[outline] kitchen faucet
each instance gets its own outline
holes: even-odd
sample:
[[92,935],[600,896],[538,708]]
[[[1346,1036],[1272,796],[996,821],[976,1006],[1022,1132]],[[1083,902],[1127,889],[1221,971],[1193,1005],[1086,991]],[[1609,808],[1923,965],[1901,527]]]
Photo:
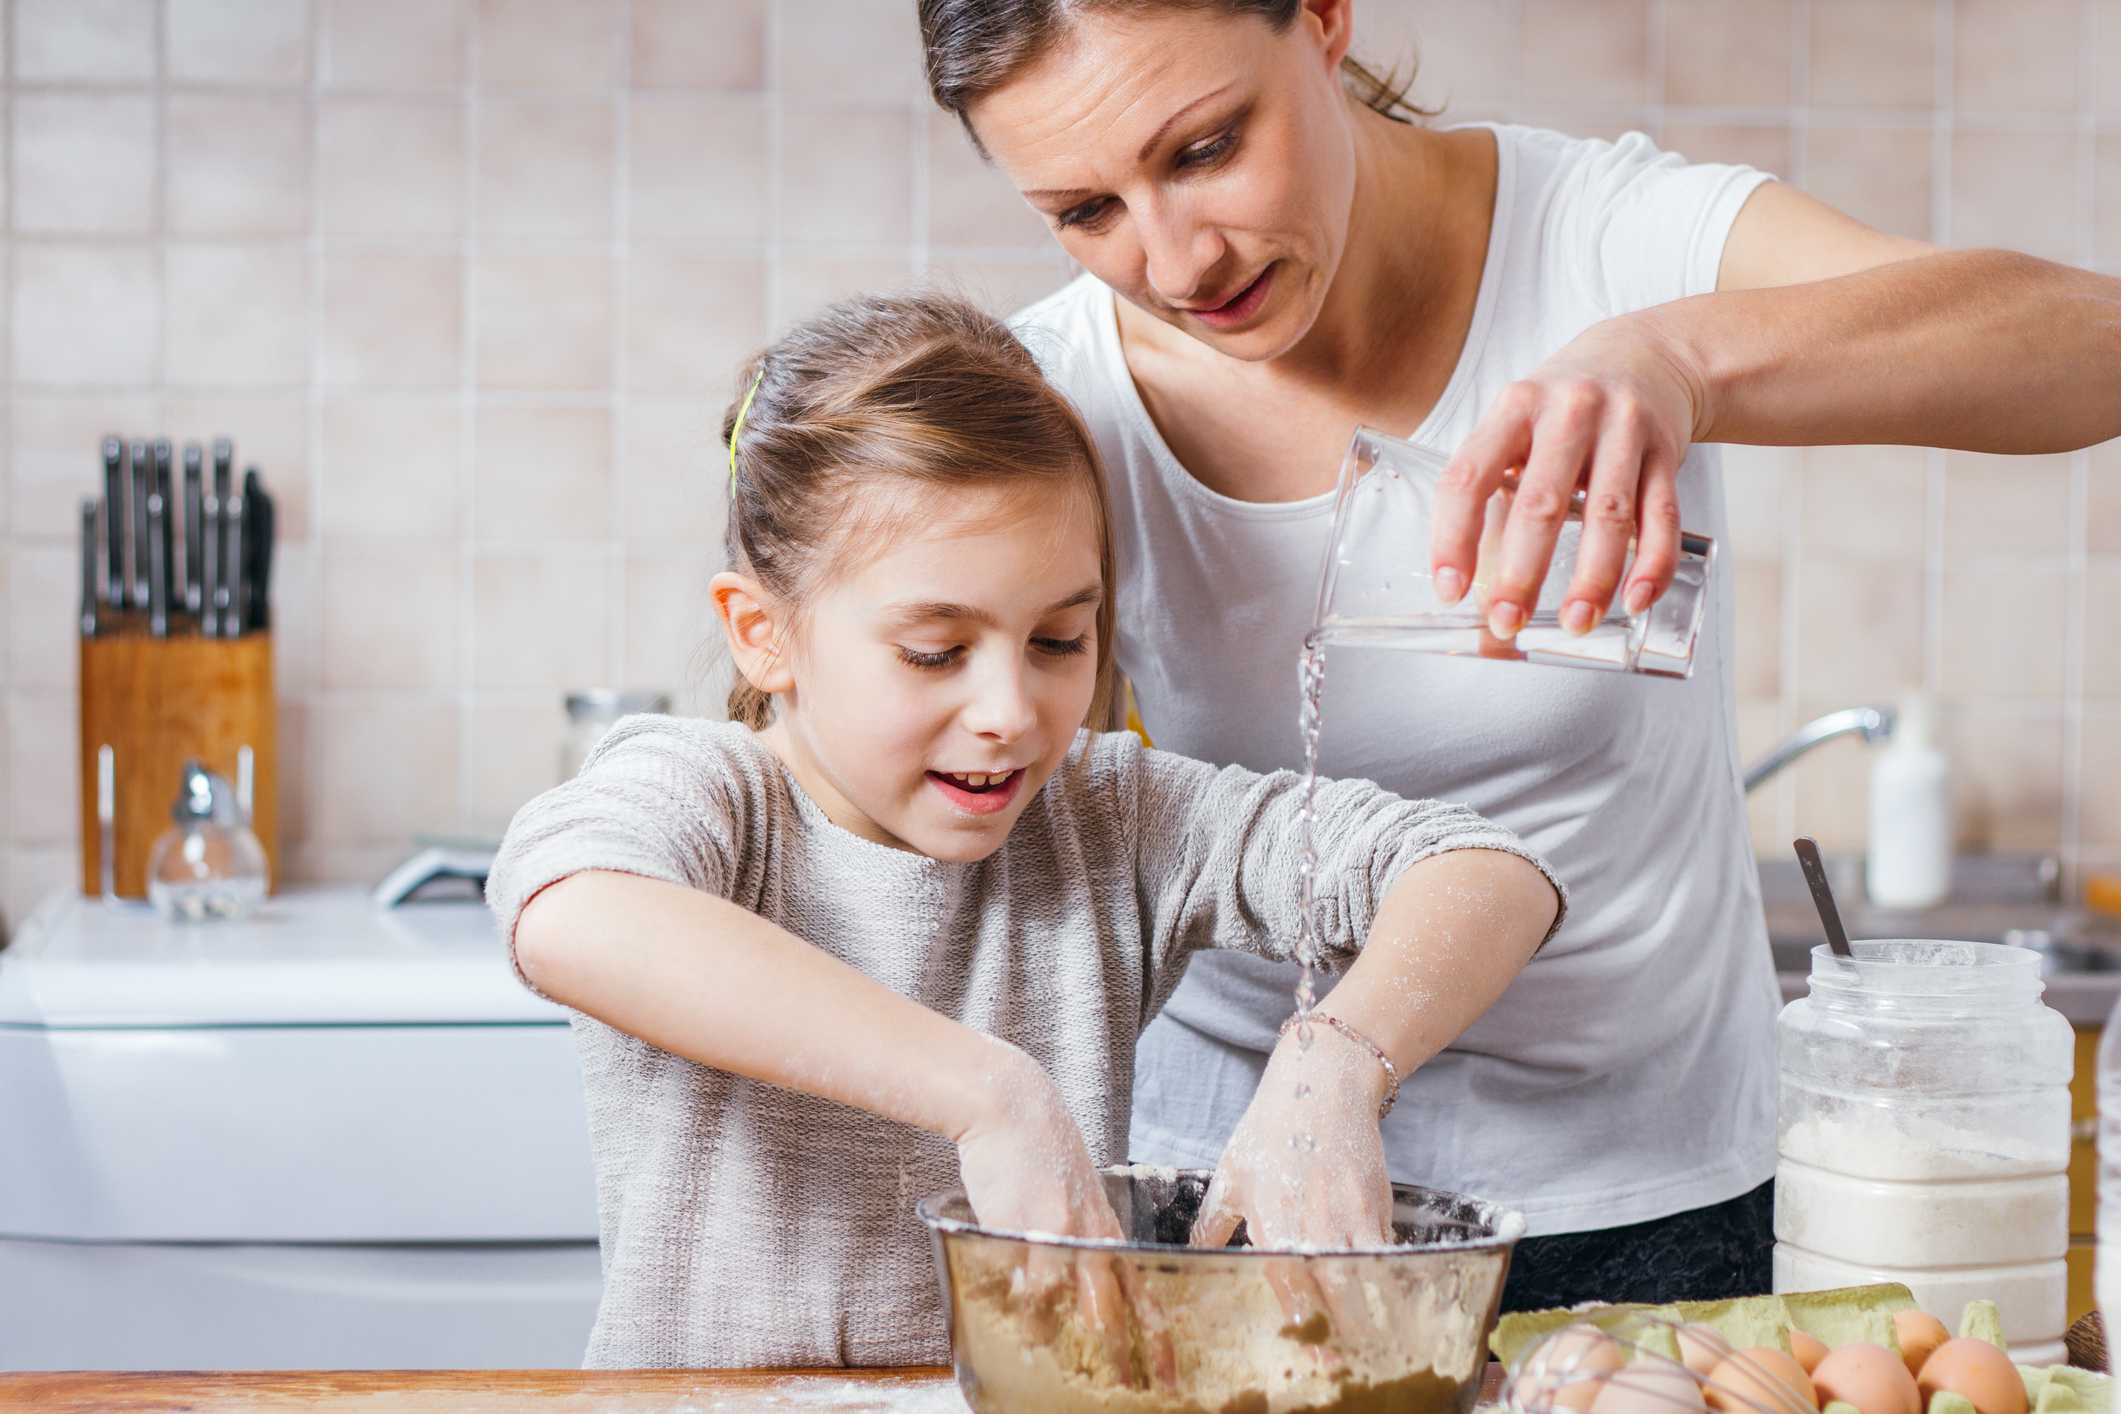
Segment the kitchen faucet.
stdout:
[[1828,740],[1845,735],[1861,733],[1867,744],[1875,745],[1890,739],[1896,722],[1896,710],[1890,706],[1849,708],[1830,713],[1803,725],[1746,768],[1743,777],[1744,789],[1748,792],[1808,751]]

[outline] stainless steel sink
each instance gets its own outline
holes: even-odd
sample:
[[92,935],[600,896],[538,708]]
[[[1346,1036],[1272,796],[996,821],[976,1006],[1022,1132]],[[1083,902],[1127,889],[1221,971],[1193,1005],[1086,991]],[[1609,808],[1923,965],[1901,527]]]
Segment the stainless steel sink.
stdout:
[[[2059,867],[2051,855],[1964,855],[1955,860],[1953,893],[1945,903],[1926,910],[1898,911],[1871,907],[1864,894],[1861,856],[1828,856],[1828,871],[1845,924],[1851,938],[1928,938],[2007,943],[2034,948],[2045,955],[2046,1000],[2080,1026],[2102,1025],[2121,987],[2121,920],[2094,914],[2062,902]],[[1759,871],[1770,944],[1786,998],[1804,995],[1812,948],[1826,941],[1797,862],[1793,860],[1762,860]]]

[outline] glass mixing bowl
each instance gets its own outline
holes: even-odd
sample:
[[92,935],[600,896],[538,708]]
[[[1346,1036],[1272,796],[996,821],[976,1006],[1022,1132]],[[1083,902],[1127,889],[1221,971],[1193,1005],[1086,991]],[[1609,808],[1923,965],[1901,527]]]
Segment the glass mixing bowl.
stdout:
[[1360,1411],[1377,1414],[1466,1414],[1476,1400],[1511,1250],[1524,1231],[1523,1215],[1477,1198],[1394,1184],[1394,1245],[1370,1249],[1264,1250],[1243,1245],[1242,1229],[1229,1248],[1199,1249],[1185,1245],[1211,1177],[1208,1171],[1131,1166],[1106,1171],[1105,1186],[1129,1240],[1104,1243],[979,1228],[961,1189],[931,1196],[916,1209],[930,1231],[949,1316],[956,1373],[965,1398],[977,1414],[1023,1411],[1060,1414],[1289,1414],[1293,1411]]

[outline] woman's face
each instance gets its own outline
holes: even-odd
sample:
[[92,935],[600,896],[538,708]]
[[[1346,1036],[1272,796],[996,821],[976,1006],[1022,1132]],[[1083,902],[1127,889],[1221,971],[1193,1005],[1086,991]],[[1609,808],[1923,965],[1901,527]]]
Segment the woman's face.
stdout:
[[1312,327],[1343,254],[1356,178],[1351,113],[1336,72],[1348,44],[1346,0],[1310,0],[1280,35],[1260,18],[1195,7],[1084,14],[1048,53],[970,109],[971,125],[982,143],[1081,265],[1143,310],[1230,356],[1257,361],[1286,352]]

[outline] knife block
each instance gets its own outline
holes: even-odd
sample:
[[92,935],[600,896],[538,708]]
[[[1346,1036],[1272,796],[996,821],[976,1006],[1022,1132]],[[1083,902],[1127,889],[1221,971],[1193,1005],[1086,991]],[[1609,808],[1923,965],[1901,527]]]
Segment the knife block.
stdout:
[[179,793],[184,762],[193,756],[234,782],[240,747],[250,746],[253,758],[253,830],[265,849],[272,888],[278,884],[276,716],[270,632],[260,630],[228,641],[176,636],[160,639],[122,629],[80,641],[79,690],[81,787],[82,888],[90,896],[101,895],[101,832],[98,813],[98,750],[109,745],[114,757],[115,885],[119,896],[145,899],[147,863],[154,840],[172,824],[170,809]]

